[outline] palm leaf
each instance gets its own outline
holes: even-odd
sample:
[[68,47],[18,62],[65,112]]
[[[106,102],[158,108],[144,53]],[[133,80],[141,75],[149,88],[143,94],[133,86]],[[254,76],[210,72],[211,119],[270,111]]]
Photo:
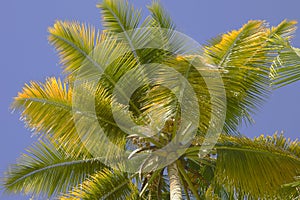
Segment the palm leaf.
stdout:
[[138,55],[136,51],[136,47],[134,46],[133,41],[132,35],[128,33],[128,31],[133,30],[137,28],[140,22],[140,18],[141,18],[139,10],[134,9],[134,7],[127,2],[129,1],[111,0],[105,0],[101,3],[96,6],[101,9],[102,19],[103,26],[110,32],[117,33],[122,33],[122,40],[127,41],[135,57],[138,59]]
[[299,198],[300,196],[300,178],[299,176],[295,178],[296,180],[290,183],[288,183],[282,186],[284,191],[286,191],[287,194],[289,194],[289,198],[295,200]]
[[[96,6],[101,9],[101,13],[103,18],[103,25],[109,32],[116,33],[117,37],[127,43],[130,48],[136,59],[140,63],[149,63],[150,59],[153,62],[159,57],[166,53],[160,49],[143,49],[144,44],[151,42],[156,43],[148,39],[153,38],[157,40],[157,35],[159,39],[159,42],[155,42],[161,46],[164,45],[163,38],[164,40],[165,35],[163,34],[158,35],[159,30],[153,29],[146,29],[154,26],[154,27],[162,29],[174,29],[174,25],[171,21],[171,18],[167,15],[165,11],[158,2],[154,1],[150,7],[149,5],[149,9],[152,14],[152,18],[149,17],[142,23],[141,28],[138,28],[141,18],[139,9],[137,10],[125,0],[105,0]],[[167,34],[172,36],[172,33]],[[168,33],[165,30],[164,33]]]
[[292,83],[296,81],[300,80],[300,49],[292,47],[291,45],[286,42],[283,42],[283,43],[285,47],[280,53],[276,60],[274,62],[272,66],[271,72],[272,84],[275,88],[281,87]]
[[18,93],[18,95],[12,105],[12,109],[17,109],[21,111],[21,119],[25,122],[26,126],[35,132],[35,134],[51,134],[55,139],[63,141],[60,143],[67,147],[72,148],[78,144],[82,144],[77,134],[72,115],[72,89],[67,87],[67,84],[63,83],[58,79],[53,78],[49,78],[45,84],[33,82],[29,85],[26,84],[22,92]]
[[[298,70],[299,64],[300,50],[291,46],[290,42],[292,35],[295,31],[297,22],[295,21],[291,21],[287,22],[286,20],[276,27],[272,28],[273,32],[274,32],[273,36],[270,40],[271,45],[277,44],[281,50],[278,56],[274,60],[272,65],[270,69],[270,76],[272,81],[272,85],[276,88],[292,83],[299,80]],[[281,37],[277,37],[280,35]]]
[[151,4],[152,5],[147,6],[149,10],[151,13],[152,18],[153,18],[155,23],[153,24],[152,25],[156,26],[154,27],[159,27],[163,29],[168,29],[173,30],[175,29],[175,25],[172,20],[171,18],[164,8],[163,8],[158,0],[153,0]]
[[[216,71],[205,65],[197,55],[191,56],[179,56],[175,57],[170,55],[169,59],[165,60],[163,64],[167,65],[167,66],[176,70],[179,74],[173,74],[158,65],[153,67],[153,71],[151,76],[156,77],[158,83],[150,89],[145,98],[143,98],[143,112],[154,119],[159,120],[165,120],[164,123],[172,118],[176,119],[176,115],[180,113],[182,108],[187,109],[193,107],[193,110],[184,118],[189,122],[195,122],[195,124],[199,125],[200,132],[206,133],[210,124],[213,115],[221,119],[222,117],[218,115],[219,112],[212,113],[212,103],[219,111],[225,109],[222,102],[223,100],[222,91],[218,85],[218,81],[214,81]],[[201,115],[198,117],[199,112],[194,105],[190,105],[193,101],[192,96],[184,86],[184,81],[187,80],[195,94],[197,100],[193,103],[198,104]],[[184,101],[183,97],[180,102],[185,102],[185,105],[181,105],[177,98],[174,91],[180,90],[181,88],[185,97],[190,97],[189,101]],[[212,89],[207,87],[208,82],[217,87]],[[214,102],[210,102],[211,92],[214,96]],[[194,120],[199,119],[199,123]],[[180,127],[185,127],[182,123]],[[198,74],[200,70],[202,74]],[[161,116],[158,118],[155,116]],[[154,125],[158,125],[155,122]],[[184,76],[185,80],[182,79]]]
[[212,43],[205,48],[204,58],[208,64],[219,66],[222,69],[221,72],[226,92],[227,100],[227,108],[225,128],[225,132],[230,133],[236,133],[238,125],[243,121],[247,123],[252,123],[251,115],[259,108],[269,95],[270,86],[269,73],[269,69],[282,47],[283,46],[269,41],[276,37],[289,38],[295,28],[295,21],[284,21],[276,27],[268,29],[263,21],[250,21],[237,31],[235,30],[213,40]]
[[[97,115],[92,115],[88,112],[76,112],[78,108],[74,105],[72,105],[73,89],[67,86],[67,84],[53,78],[49,78],[44,84],[41,83],[31,82],[31,85],[26,85],[21,93],[19,93],[11,107],[22,111],[22,118],[28,127],[35,131],[36,134],[49,135],[56,140],[69,151],[78,148],[82,150],[85,150],[84,142],[89,142],[89,140],[86,141],[82,139],[88,136],[89,130],[94,130],[97,126],[99,122],[102,126],[104,131],[108,131],[110,133],[111,139],[124,135],[124,134],[120,128],[115,122],[111,112],[112,98],[101,85],[98,86],[97,93]],[[81,118],[88,119],[96,123],[89,124],[81,129],[81,127],[75,125],[75,121],[77,123]],[[121,116],[127,116],[122,119],[126,120],[129,114],[124,114],[123,107],[120,107],[116,105],[114,108]],[[85,86],[82,96],[89,97],[89,88]]]
[[137,28],[140,22],[140,18],[141,18],[139,10],[134,9],[134,7],[127,2],[129,1],[113,0],[104,0],[103,2],[97,5],[97,7],[101,9],[101,11],[103,26],[109,31],[117,33],[121,33],[127,31]]
[[217,162],[215,175],[215,179],[219,185],[223,185],[230,191],[234,190],[241,195],[248,195],[257,198],[268,198],[279,197],[286,194],[282,192],[281,187],[282,185],[293,181],[295,176],[298,175],[300,168],[300,145],[298,141],[291,141],[282,135],[273,134],[273,137],[269,136],[267,137],[261,136],[252,140],[242,137],[223,137],[217,145]]
[[90,175],[106,167],[98,160],[93,158],[89,155],[80,153],[69,154],[64,148],[59,147],[59,144],[47,141],[48,140],[40,140],[27,150],[27,153],[22,155],[16,164],[11,166],[4,180],[4,186],[8,192],[24,192],[25,194],[40,195],[40,196],[44,195],[49,197],[57,195],[62,192],[66,192],[81,183]]
[[59,54],[61,62],[64,68],[64,72],[68,74],[74,74],[71,77],[79,70],[84,60],[89,58],[88,56],[101,40],[100,33],[96,31],[94,27],[89,25],[81,24],[77,22],[67,22],[57,21],[53,27],[49,28],[49,32],[50,34],[48,38],[50,43],[53,45]]
[[84,182],[79,187],[74,189],[64,196],[60,198],[61,200],[76,199],[100,199],[115,200],[136,199],[138,196],[138,190],[135,186],[131,181],[130,177],[125,173],[117,171],[111,171],[107,169],[104,169],[91,177],[90,179]]

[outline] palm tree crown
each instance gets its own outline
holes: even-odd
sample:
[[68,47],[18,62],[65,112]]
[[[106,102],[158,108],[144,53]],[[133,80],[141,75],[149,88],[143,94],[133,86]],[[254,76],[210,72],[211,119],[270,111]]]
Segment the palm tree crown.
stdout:
[[299,79],[300,70],[300,50],[291,46],[290,41],[296,28],[296,22],[286,20],[271,29],[264,21],[254,20],[250,21],[240,28],[214,38],[203,47],[176,31],[176,27],[171,18],[156,0],[148,8],[151,14],[142,22],[141,11],[135,9],[127,1],[111,0],[105,0],[97,6],[101,11],[104,30],[98,32],[93,26],[76,22],[58,21],[49,30],[49,40],[58,52],[65,75],[65,81],[53,77],[48,79],[43,83],[33,81],[24,87],[12,103],[12,108],[19,110],[26,126],[32,129],[39,138],[37,142],[27,149],[16,164],[11,166],[5,176],[3,185],[8,192],[21,192],[35,196],[45,196],[62,199],[243,199],[291,199],[299,197],[300,143],[286,138],[281,134],[277,134],[250,139],[239,133],[238,128],[241,123],[252,123],[252,116],[262,105],[273,89],[286,85]]

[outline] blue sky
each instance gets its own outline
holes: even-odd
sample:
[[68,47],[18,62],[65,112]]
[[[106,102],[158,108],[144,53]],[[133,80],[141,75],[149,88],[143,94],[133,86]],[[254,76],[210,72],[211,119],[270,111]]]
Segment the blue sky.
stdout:
[[[99,11],[95,6],[98,0],[53,0],[49,1],[31,0],[8,0],[2,2],[0,10],[0,39],[1,71],[0,75],[1,97],[0,109],[2,130],[0,144],[0,172],[1,176],[10,164],[15,163],[16,159],[36,138],[32,138],[30,130],[25,129],[24,124],[20,121],[17,113],[11,114],[9,107],[13,99],[21,89],[23,85],[31,80],[44,81],[47,76],[59,76],[61,71],[56,54],[47,41],[47,27],[52,26],[56,19],[67,20],[75,20],[92,24],[101,29]],[[207,1],[193,0],[161,0],[177,25],[179,31],[183,32],[196,40],[201,44],[212,37],[224,32],[238,28],[251,19],[260,19],[268,21],[271,25],[275,25],[284,19],[294,19],[300,21],[300,0],[254,0],[250,1],[228,0],[211,0]],[[298,138],[300,131],[300,123],[298,115],[300,111],[300,81],[274,92],[262,108],[254,117],[256,124],[250,127],[241,127],[242,132],[248,136],[256,136],[262,133],[271,134],[278,130],[284,130],[287,137]],[[0,191],[0,200],[21,200],[30,198],[17,195],[10,196],[3,195]],[[131,0],[137,7],[141,7],[150,2],[149,0]],[[293,41],[293,46],[300,47],[300,29]]]

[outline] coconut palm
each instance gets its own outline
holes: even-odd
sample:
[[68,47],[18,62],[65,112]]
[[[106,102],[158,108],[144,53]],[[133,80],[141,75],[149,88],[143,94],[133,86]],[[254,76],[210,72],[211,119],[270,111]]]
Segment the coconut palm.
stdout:
[[[141,12],[127,2],[112,0],[105,0],[97,6],[101,9],[104,30],[98,31],[92,26],[76,22],[58,21],[49,30],[49,40],[58,52],[66,79],[48,78],[45,83],[33,82],[25,86],[15,99],[12,108],[21,111],[21,116],[27,127],[31,128],[39,138],[21,157],[17,163],[9,168],[4,180],[4,187],[9,192],[20,192],[37,196],[44,196],[62,199],[249,199],[288,199],[297,198],[299,189],[300,153],[299,142],[287,139],[281,134],[277,134],[250,139],[239,133],[238,128],[242,122],[252,123],[252,116],[259,108],[271,92],[270,85],[284,85],[298,79],[292,75],[292,70],[298,70],[299,58],[298,49],[291,47],[290,41],[295,30],[296,21],[283,21],[278,26],[269,28],[264,21],[250,21],[241,28],[216,37],[200,49],[184,37],[178,37],[175,24],[157,1],[148,6],[151,15],[142,21]],[[189,97],[194,97],[182,85],[181,77],[187,80],[197,99],[194,109],[187,113],[181,103],[185,100],[187,105],[192,101]],[[210,148],[202,148],[211,143],[207,138],[211,130],[219,140]],[[166,152],[156,153],[170,143],[180,148]],[[133,93],[127,97],[126,90],[134,85],[138,85]],[[211,119],[218,119],[225,124],[220,131],[215,127],[219,122]],[[173,76],[163,65],[175,70],[179,73]],[[98,138],[99,125],[106,139]],[[181,101],[176,95],[176,89],[184,94]],[[148,46],[154,41],[159,41],[160,47]],[[128,105],[119,99],[118,93],[128,101]],[[156,166],[165,159],[167,165],[160,167]],[[193,136],[187,144],[185,135],[190,136],[193,131]],[[86,109],[86,105],[91,105],[95,112]],[[149,81],[149,77],[154,77],[157,82]],[[125,79],[121,78],[130,72],[130,76]],[[174,153],[175,159],[167,161]],[[132,120],[137,126],[132,127]],[[141,156],[143,162],[138,162]]]

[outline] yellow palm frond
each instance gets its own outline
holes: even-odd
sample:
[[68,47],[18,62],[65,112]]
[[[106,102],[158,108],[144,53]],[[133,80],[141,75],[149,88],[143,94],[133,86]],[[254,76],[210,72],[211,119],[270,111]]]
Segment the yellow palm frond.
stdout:
[[53,45],[59,54],[60,58],[60,62],[63,66],[65,74],[71,74],[71,77],[79,70],[85,59],[89,59],[89,55],[101,40],[100,33],[96,31],[94,27],[86,24],[81,24],[77,22],[57,21],[54,26],[49,28],[49,32],[50,34],[48,38],[50,43]]
[[272,64],[277,55],[281,51],[282,47],[278,42],[271,42],[277,37],[289,39],[295,30],[295,21],[284,21],[277,26],[270,29],[267,27],[264,21],[250,21],[241,28],[241,29],[230,32],[212,40],[211,44],[204,48],[204,58],[207,63],[217,66],[221,69],[222,76],[226,92],[227,100],[227,104],[225,132],[229,133],[236,132],[238,125],[243,121],[247,123],[252,123],[253,121],[251,115],[256,112],[267,98],[270,92],[270,86],[271,82],[269,78],[269,72]]
[[[49,135],[56,140],[69,151],[77,148],[84,150],[85,148],[82,142],[89,142],[87,141],[82,141],[82,137],[87,135],[98,126],[98,122],[103,125],[105,132],[105,130],[115,134],[110,134],[111,139],[124,135],[124,134],[115,122],[111,110],[113,100],[110,94],[100,85],[98,86],[97,95],[97,104],[96,109],[97,116],[92,116],[86,112],[76,112],[76,106],[72,104],[73,89],[58,79],[50,78],[44,83],[31,82],[31,84],[24,87],[23,91],[19,93],[11,107],[22,111],[22,118],[28,127],[32,129],[36,134]],[[74,124],[80,119],[77,117],[86,118],[93,118],[93,121],[97,121],[97,124],[89,124],[88,129],[82,129]],[[121,113],[125,113],[122,107],[116,107],[113,108],[122,116]],[[85,94],[78,94],[76,95],[88,96],[88,87],[85,87]],[[78,114],[76,119],[74,113]]]

